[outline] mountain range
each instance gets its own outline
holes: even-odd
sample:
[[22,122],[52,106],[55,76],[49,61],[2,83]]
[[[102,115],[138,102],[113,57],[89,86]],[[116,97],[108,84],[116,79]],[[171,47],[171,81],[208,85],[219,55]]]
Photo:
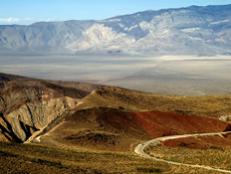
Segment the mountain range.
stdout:
[[57,54],[61,53],[66,54],[111,54],[146,55],[226,55],[231,55],[231,5],[220,5],[218,6],[208,6],[204,7],[196,6],[192,6],[184,8],[172,9],[166,9],[155,11],[151,10],[128,15],[118,16],[103,20],[95,21],[97,20],[79,21],[75,20],[62,22],[41,22],[28,25],[0,25],[0,53],[28,53]]

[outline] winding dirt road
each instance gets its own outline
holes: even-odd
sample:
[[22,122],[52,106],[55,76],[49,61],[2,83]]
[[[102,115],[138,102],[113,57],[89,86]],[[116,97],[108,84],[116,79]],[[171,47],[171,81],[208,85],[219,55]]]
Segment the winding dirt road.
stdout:
[[168,164],[182,166],[194,168],[199,168],[208,170],[215,171],[222,173],[231,173],[231,170],[226,170],[218,168],[214,168],[209,166],[194,164],[189,164],[177,162],[165,160],[154,156],[151,156],[145,152],[145,149],[151,145],[154,146],[160,145],[159,144],[164,141],[177,139],[193,137],[213,136],[219,136],[223,137],[224,135],[231,134],[231,130],[227,132],[209,133],[188,134],[182,135],[178,135],[168,136],[156,138],[152,140],[137,145],[134,150],[135,153],[144,158],[150,159],[161,162],[168,163]]

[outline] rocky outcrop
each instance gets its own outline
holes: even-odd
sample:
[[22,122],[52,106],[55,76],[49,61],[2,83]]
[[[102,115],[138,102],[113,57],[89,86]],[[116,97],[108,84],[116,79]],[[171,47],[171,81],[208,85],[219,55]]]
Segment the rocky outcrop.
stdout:
[[47,101],[42,101],[41,103],[35,102],[37,103],[30,103],[22,105],[22,106],[6,115],[3,115],[2,118],[4,118],[2,123],[11,133],[11,137],[7,140],[20,141],[25,142],[34,132],[42,129],[48,125],[48,124],[68,110],[74,109],[78,102],[78,100],[67,97],[62,97],[64,98],[51,99]]
[[81,97],[85,96],[85,93],[76,89],[72,89],[72,96],[69,92],[67,95],[65,88],[55,85],[49,85],[46,83],[31,81],[11,81],[6,83],[5,87],[0,88],[0,141],[17,142],[23,142],[29,139],[34,133],[43,129],[50,123],[60,116],[69,111],[75,109]]

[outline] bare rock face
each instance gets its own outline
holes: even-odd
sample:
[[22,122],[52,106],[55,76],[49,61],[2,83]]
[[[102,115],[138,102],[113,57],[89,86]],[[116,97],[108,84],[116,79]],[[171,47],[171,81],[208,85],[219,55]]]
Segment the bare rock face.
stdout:
[[[73,95],[66,95],[65,88],[59,87],[55,85],[44,85],[44,83],[31,81],[10,81],[5,84],[4,87],[0,88],[0,141],[17,142],[23,142],[29,139],[34,133],[43,129],[49,125],[53,121],[57,118],[63,115],[76,108],[79,101],[81,97],[84,97],[85,93],[79,90],[75,89],[72,90]],[[80,93],[77,95],[75,94]]]
[[45,127],[55,119],[61,115],[66,111],[73,109],[74,109],[77,103],[77,100],[66,97],[62,97],[55,99],[51,99],[47,101],[42,101],[42,103],[31,103],[23,105],[21,107],[5,116],[5,117],[8,122],[12,127],[12,130],[15,135],[22,141],[26,141],[34,132],[41,129]]

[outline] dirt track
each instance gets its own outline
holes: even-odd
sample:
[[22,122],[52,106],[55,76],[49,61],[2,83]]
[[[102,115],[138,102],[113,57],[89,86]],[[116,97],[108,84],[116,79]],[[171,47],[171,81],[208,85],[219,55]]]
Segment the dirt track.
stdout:
[[203,165],[193,164],[195,165],[190,164],[182,163],[171,161],[166,160],[151,156],[145,152],[145,150],[148,146],[153,145],[159,145],[160,143],[161,142],[169,140],[184,138],[194,137],[209,136],[223,136],[231,133],[231,131],[227,132],[208,133],[194,134],[177,135],[162,137],[156,138],[152,140],[137,145],[134,150],[135,153],[144,158],[146,158],[161,162],[168,163],[168,164],[182,166],[194,168],[199,168],[208,170],[215,171],[223,173],[231,173],[231,171],[230,170],[226,170]]

